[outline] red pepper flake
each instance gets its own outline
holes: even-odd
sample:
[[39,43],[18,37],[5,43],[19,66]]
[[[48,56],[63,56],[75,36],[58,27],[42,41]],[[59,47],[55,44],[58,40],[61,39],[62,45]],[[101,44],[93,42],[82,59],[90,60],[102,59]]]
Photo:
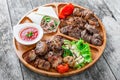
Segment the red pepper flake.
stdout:
[[70,2],[69,4],[65,5],[61,10],[59,16],[59,18],[63,19],[67,16],[71,15],[73,13],[74,7]]

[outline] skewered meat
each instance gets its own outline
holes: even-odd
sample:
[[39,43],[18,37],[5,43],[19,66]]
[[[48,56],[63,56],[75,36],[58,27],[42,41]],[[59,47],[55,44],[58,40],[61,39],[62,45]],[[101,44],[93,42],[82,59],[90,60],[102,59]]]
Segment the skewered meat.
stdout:
[[71,30],[72,32],[72,26],[66,26],[64,27],[63,27],[60,29],[61,33],[66,34],[68,34]]
[[99,24],[97,19],[93,16],[89,19],[88,18],[88,23],[91,25],[93,25],[97,27],[99,27]]
[[91,40],[92,36],[88,34],[85,34],[83,37],[83,39],[87,42],[91,43]]
[[41,58],[37,59],[36,60],[34,64],[34,66],[40,68],[40,69],[49,70],[50,68],[50,63],[47,61],[43,59],[39,59]]
[[94,35],[87,34],[89,33],[85,30],[81,32],[81,38],[82,38],[86,41],[93,44],[98,46],[102,45],[102,38],[100,34],[96,33],[92,34]]
[[91,43],[98,46],[102,45],[102,40],[94,38],[92,38],[91,41]]
[[94,15],[92,11],[86,9],[82,11],[81,12],[81,17],[85,18],[83,19],[88,19],[93,15]]
[[94,34],[91,40],[91,43],[98,46],[102,45],[102,41],[103,43],[102,38],[100,34]]
[[99,31],[94,27],[96,26],[92,26],[88,24],[85,25],[86,31],[87,29],[90,34],[99,33]]
[[82,19],[84,18],[72,16],[70,17],[66,17],[68,18],[64,21],[68,24],[67,25],[75,27],[78,26],[84,26],[86,22],[86,20]]
[[67,24],[65,20],[63,19],[61,19],[60,22],[60,27],[68,26],[67,25]]
[[47,51],[48,48],[46,43],[41,41],[39,42],[38,42],[36,46],[35,51],[37,55],[45,55]]
[[93,12],[87,9],[81,10],[79,8],[75,8],[73,12],[73,15],[76,16],[83,17],[85,19],[89,19],[93,14],[94,16]]
[[82,38],[86,35],[87,31],[85,30],[84,29],[81,33],[81,38]]
[[80,9],[78,8],[74,8],[73,13],[74,16],[80,16],[81,14],[80,13]]
[[[75,8],[74,7],[73,15],[69,16],[65,19],[61,19],[63,20],[61,21],[65,23],[65,26],[61,26],[61,30],[60,28],[61,33],[65,34],[72,37],[79,39],[80,38],[84,39],[85,41],[95,45],[102,45],[103,41],[102,42],[102,38],[98,29],[96,28],[100,26],[98,21],[96,17],[95,17],[93,12],[87,9]],[[96,40],[93,40],[94,39]]]
[[102,40],[102,36],[99,34],[95,34],[94,33],[93,38],[96,38]]
[[35,52],[36,51],[32,50],[28,52],[27,55],[24,56],[24,60],[28,62],[28,63],[34,60],[35,60],[36,56]]
[[74,37],[79,39],[81,36],[81,29],[78,28],[80,27],[78,27],[74,28],[71,32],[68,33],[69,36]]
[[73,67],[75,63],[75,61],[73,57],[72,56],[68,56],[63,58],[63,62],[67,63],[70,67]]
[[86,29],[82,26],[84,26],[86,22],[87,21],[80,17],[74,17],[74,23],[73,21],[74,25],[75,26],[79,26],[84,29]]

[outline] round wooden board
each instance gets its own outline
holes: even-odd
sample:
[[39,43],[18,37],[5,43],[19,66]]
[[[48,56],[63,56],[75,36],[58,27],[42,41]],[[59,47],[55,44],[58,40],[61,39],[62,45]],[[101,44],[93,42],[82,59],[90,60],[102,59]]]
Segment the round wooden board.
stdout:
[[[103,52],[105,48],[106,44],[106,32],[102,23],[99,18],[95,15],[94,16],[98,19],[99,25],[100,23],[100,27],[99,29],[101,34],[103,38],[103,44],[100,46],[95,46],[91,44],[90,45],[91,50],[92,54],[92,58],[93,60],[92,62],[86,65],[82,68],[80,69],[72,70],[63,74],[62,74],[55,72],[51,72],[43,70],[36,68],[25,61],[22,56],[24,53],[34,48],[35,47],[35,43],[34,45],[27,46],[23,45],[18,42],[17,42],[15,38],[13,38],[13,42],[15,50],[17,54],[17,55],[22,63],[27,67],[33,71],[43,75],[55,77],[61,77],[68,76],[79,73],[85,70],[90,67],[99,59]],[[51,38],[52,36],[59,35],[65,38],[72,40],[78,40],[74,38],[63,34],[61,32],[60,34],[59,27],[57,31],[57,32],[49,34],[45,34],[42,39],[43,40],[45,40]],[[68,3],[49,3],[51,4],[42,5],[45,6],[52,6],[57,14],[59,13],[61,8],[67,4]],[[28,18],[25,16],[32,12],[37,10],[39,8],[36,8],[32,10],[26,14],[21,19],[18,23],[19,24],[30,22],[32,23],[32,21]],[[83,7],[78,5],[74,4],[74,6],[80,8],[85,9],[87,9]]]

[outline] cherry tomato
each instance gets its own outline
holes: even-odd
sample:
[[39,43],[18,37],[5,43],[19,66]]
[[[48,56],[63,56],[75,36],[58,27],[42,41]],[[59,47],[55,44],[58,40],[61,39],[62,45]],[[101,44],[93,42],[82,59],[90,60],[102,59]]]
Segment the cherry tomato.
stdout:
[[69,69],[69,68],[68,64],[63,65],[61,64],[57,66],[57,71],[60,73],[64,73],[68,71]]

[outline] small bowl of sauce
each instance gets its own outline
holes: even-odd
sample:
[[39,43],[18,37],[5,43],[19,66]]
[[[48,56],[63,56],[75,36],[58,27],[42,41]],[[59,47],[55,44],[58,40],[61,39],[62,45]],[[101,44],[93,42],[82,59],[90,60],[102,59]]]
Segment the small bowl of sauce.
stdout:
[[16,40],[20,43],[24,45],[31,45],[37,43],[40,39],[41,41],[41,39],[43,35],[43,29],[38,25],[34,23],[23,23],[25,24],[20,24],[13,27],[13,33]]

